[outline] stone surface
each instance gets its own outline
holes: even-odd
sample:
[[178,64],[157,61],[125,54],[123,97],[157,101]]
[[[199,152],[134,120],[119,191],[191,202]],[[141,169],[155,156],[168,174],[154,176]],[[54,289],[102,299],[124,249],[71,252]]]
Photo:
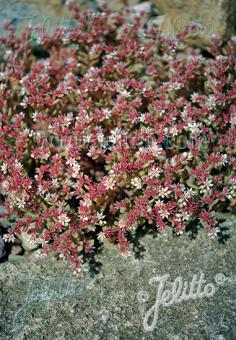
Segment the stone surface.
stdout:
[[[46,31],[52,32],[55,26],[60,25],[67,27],[70,25],[71,15],[67,10],[65,6],[65,0],[0,0],[0,34],[4,34],[3,25],[4,27],[4,22],[9,21],[16,26],[19,33],[22,29],[22,28],[29,24],[33,25],[43,25]],[[114,10],[118,10],[125,6],[125,5],[132,6],[139,4],[140,0],[75,0],[80,6],[82,10],[89,9],[98,9],[98,5],[105,3]]]
[[[216,239],[208,240],[204,232],[200,232],[196,239],[190,241],[182,237],[174,239],[170,232],[158,238],[148,235],[140,239],[135,239],[134,251],[128,256],[121,255],[113,245],[107,245],[104,251],[96,256],[96,262],[97,274],[93,276],[89,271],[82,272],[80,277],[73,277],[67,267],[65,262],[60,262],[53,258],[42,259],[38,260],[32,256],[22,256],[22,261],[5,262],[0,265],[0,339],[8,340],[27,339],[47,339],[51,340],[60,339],[77,339],[81,340],[90,339],[124,340],[168,339],[173,340],[226,339],[231,340],[236,338],[236,311],[235,307],[236,299],[236,252],[235,217],[229,217],[224,227],[224,237],[227,238],[228,228],[231,232],[230,237],[225,244],[220,244]],[[206,281],[203,288],[210,283],[214,286],[214,296],[206,297],[175,303],[168,307],[160,306],[159,314],[153,331],[146,331],[143,324],[144,317],[156,302],[156,294],[159,288],[159,283],[150,284],[149,280],[155,277],[169,274],[170,278],[166,281],[164,289],[171,289],[173,281],[180,275],[184,281],[190,282],[195,274],[199,279],[201,272]]]
[[[3,26],[5,21],[10,21],[16,26],[19,31],[25,26],[30,24],[34,26],[39,24],[44,26],[45,30],[52,32],[54,27],[57,25],[61,25],[65,26],[69,24],[71,17],[70,13],[66,9],[64,0],[0,0],[0,34],[4,33],[3,32]],[[81,9],[91,8],[95,6],[95,0],[76,0],[81,7]]]
[[[188,43],[204,48],[210,45],[209,37],[215,34],[222,36],[226,40],[235,32],[236,10],[236,0],[205,0],[201,1],[197,0],[152,0],[159,10],[161,14],[161,21],[160,28],[168,37],[172,37],[177,33],[183,29],[183,27],[193,22],[200,25],[199,29],[187,39]],[[158,19],[160,23],[160,18],[158,18]]]
[[152,6],[150,1],[146,1],[141,3],[140,3],[134,6],[133,7],[136,12],[136,13],[141,14],[139,13],[143,13],[147,14],[146,13],[150,15],[151,13],[152,8],[151,8]]
[[[157,25],[167,37],[172,37],[182,29],[187,24],[194,22],[200,25],[199,29],[186,40],[187,43],[198,46],[202,48],[209,48],[209,37],[213,34],[220,34],[225,40],[232,35],[235,28],[236,12],[236,0],[204,0],[199,2],[198,0],[151,0],[162,16],[151,19],[150,24]],[[71,24],[71,14],[65,9],[65,0],[14,0],[10,1],[6,0],[0,0],[0,34],[3,34],[3,27],[4,21],[10,21],[17,27],[17,31],[20,32],[24,26],[29,24],[36,25],[38,24],[43,25],[46,31],[52,32],[55,26],[59,25],[67,27]],[[139,0],[76,0],[82,9],[92,8],[96,10],[98,4],[107,3],[110,8],[117,10],[121,8],[125,5],[135,6],[143,1]]]
[[1,236],[0,237],[0,259],[1,261],[2,257],[3,259],[6,254],[5,248],[5,244]]

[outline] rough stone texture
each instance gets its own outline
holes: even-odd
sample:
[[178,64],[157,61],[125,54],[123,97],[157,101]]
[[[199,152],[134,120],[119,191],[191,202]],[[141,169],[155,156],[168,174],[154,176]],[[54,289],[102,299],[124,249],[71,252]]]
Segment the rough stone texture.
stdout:
[[[44,26],[46,31],[52,32],[55,26],[60,25],[68,27],[71,18],[71,14],[67,10],[65,6],[65,0],[0,0],[0,34],[4,33],[3,29],[4,21],[9,21],[16,25],[19,32],[27,25],[30,24],[34,26],[39,24]],[[120,10],[124,5],[135,6],[141,1],[139,0],[75,0],[80,6],[82,10],[89,9],[97,10],[99,4],[105,3],[114,10]]]
[[[227,223],[232,235],[225,244],[219,244],[217,240],[208,241],[203,231],[199,233],[197,239],[190,241],[183,238],[173,238],[171,233],[163,235],[159,238],[154,238],[148,234],[135,244],[135,252],[125,257],[115,250],[114,246],[106,246],[104,252],[98,255],[96,260],[98,272],[93,278],[89,272],[83,272],[79,278],[73,278],[69,283],[70,273],[65,263],[52,258],[36,260],[34,256],[16,256],[17,260],[0,264],[0,339],[21,339],[34,340],[47,339],[51,340],[60,339],[108,339],[126,340],[141,339],[169,339],[173,340],[226,339],[231,340],[236,338],[236,256],[236,242],[235,227],[236,219],[232,217],[230,223],[230,217],[225,226],[225,238],[227,233]],[[213,283],[216,289],[215,296],[186,301],[167,307],[161,306],[156,328],[151,332],[144,331],[143,322],[144,316],[155,303],[158,284],[150,285],[148,279],[161,275],[170,274],[170,278],[166,284],[165,289],[171,288],[171,284],[177,276],[182,276],[184,280],[191,281],[194,274],[198,275],[202,272],[205,276],[206,283]],[[34,276],[34,281],[29,280]],[[99,262],[104,265],[99,266]]]
[[[233,33],[235,28],[236,14],[236,0],[230,0],[151,0],[157,7],[161,15],[152,19],[150,23],[158,26],[168,37],[172,37],[182,29],[186,24],[190,24],[193,21],[201,25],[199,29],[186,40],[187,43],[198,46],[202,48],[209,48],[209,38],[213,33],[221,35],[225,41]],[[4,21],[10,21],[17,26],[19,33],[23,27],[28,24],[34,25],[39,24],[43,25],[46,31],[52,32],[55,25],[62,25],[67,27],[70,23],[70,13],[65,9],[64,0],[5,0],[0,0],[0,34],[3,34],[3,25]],[[124,5],[135,6],[142,0],[76,0],[82,9],[92,8],[96,10],[98,4],[105,3],[114,10],[121,9]]]
[[[66,9],[64,0],[0,0],[0,34],[3,34],[3,29],[4,21],[11,21],[15,25],[19,31],[25,26],[29,24],[34,25],[32,26],[39,24],[44,26],[46,31],[52,32],[54,27],[57,25],[61,25],[65,26],[68,25],[71,17],[70,13]],[[95,0],[76,0],[81,7],[81,9],[93,8],[95,5]]]
[[4,257],[6,253],[5,248],[5,244],[1,236],[0,237],[0,261],[3,257],[4,259]]
[[[24,27],[30,24],[33,26],[38,25],[42,25],[46,31],[52,33],[55,26],[62,25],[60,26],[68,27],[72,25],[71,14],[65,6],[65,0],[11,0],[13,1],[5,0],[0,0],[0,35],[4,34],[3,25],[4,27],[4,22],[9,21],[17,27],[17,32],[21,32]],[[91,9],[98,10],[99,4],[107,4],[112,10],[118,10],[125,6],[138,6],[141,0],[75,0],[80,6],[82,10]],[[137,11],[141,10],[143,7],[147,12],[151,6],[151,2],[146,2],[137,7]]]
[[194,34],[189,37],[188,42],[203,48],[210,46],[209,37],[213,34],[221,35],[225,41],[229,37],[235,32],[236,12],[236,0],[201,0],[203,1],[195,0],[151,0],[158,8],[161,14],[161,24],[160,22],[160,18],[158,18],[161,30],[167,34],[167,36],[172,37],[182,29],[187,24],[194,22],[199,24],[202,26]]

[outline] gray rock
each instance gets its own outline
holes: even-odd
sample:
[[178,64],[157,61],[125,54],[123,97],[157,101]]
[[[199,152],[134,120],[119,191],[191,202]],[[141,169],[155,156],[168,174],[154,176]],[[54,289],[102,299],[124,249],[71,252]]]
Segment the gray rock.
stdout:
[[[236,217],[229,217],[224,226],[224,233],[225,239],[230,230],[230,239],[224,244],[220,244],[216,239],[208,240],[205,233],[201,231],[195,240],[188,240],[183,237],[173,238],[170,231],[158,238],[148,235],[139,240],[135,240],[135,251],[126,256],[118,252],[115,246],[107,245],[103,252],[96,256],[96,261],[102,263],[99,272],[93,278],[86,270],[78,277],[73,277],[65,262],[60,262],[50,256],[46,259],[39,261],[35,261],[32,256],[27,256],[26,261],[22,261],[13,263],[5,262],[0,265],[0,339],[40,339],[142,339],[197,339],[236,339],[236,329],[235,325],[236,315],[235,305],[236,299],[236,236],[234,232]],[[213,295],[174,303],[168,307],[160,306],[159,315],[152,331],[145,330],[144,325],[145,316],[156,303],[156,295],[159,288],[158,282],[150,284],[149,280],[166,274],[170,275],[164,286],[164,290],[172,289],[172,283],[180,275],[184,281],[190,282],[195,274],[199,280],[201,273],[205,280],[201,290],[208,284],[212,284],[207,288],[214,288]]]
[[0,260],[6,255],[5,244],[1,236],[0,237]]
[[143,2],[132,7],[137,15],[141,15],[142,17],[142,22],[146,23],[150,17],[152,10],[152,5],[150,1],[147,1]]
[[[40,24],[40,25],[44,26],[45,30],[52,33],[56,25],[68,26],[71,18],[71,15],[65,7],[65,0],[41,0],[37,1],[33,0],[14,0],[10,1],[6,0],[0,0],[0,34],[3,34],[3,29],[4,21],[9,21],[17,27],[17,32],[19,32],[27,25],[31,24],[32,26]],[[80,6],[82,10],[94,7],[95,0],[75,0]]]
[[26,262],[28,261],[28,257],[26,256],[24,256],[16,254],[10,254],[8,257],[8,261],[11,263],[16,264],[22,262]]
[[150,14],[151,12],[151,8],[152,6],[150,1],[145,1],[141,3],[134,6],[133,7],[135,11],[139,13],[141,12],[145,12]]
[[191,33],[186,41],[190,44],[198,46],[202,48],[206,48],[210,46],[210,37],[214,34],[221,36],[223,40],[227,40],[235,31],[236,9],[236,2],[233,0],[206,0],[202,1],[196,0],[152,0],[159,10],[162,16],[162,21],[160,27],[161,31],[169,37],[173,37],[182,30],[184,26],[191,24],[193,22],[199,25],[199,27],[192,35]]

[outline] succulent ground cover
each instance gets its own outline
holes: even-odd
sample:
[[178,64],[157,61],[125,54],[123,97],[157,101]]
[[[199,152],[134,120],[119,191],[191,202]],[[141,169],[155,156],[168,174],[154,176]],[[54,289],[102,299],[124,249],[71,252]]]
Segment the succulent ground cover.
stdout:
[[235,206],[236,180],[235,168],[236,102],[235,60],[236,50],[236,40],[234,36],[223,48],[218,37],[213,37],[213,46],[206,60],[200,50],[191,48],[184,52],[181,48],[182,40],[195,26],[189,27],[173,40],[168,40],[154,28],[148,28],[142,18],[142,13],[136,15],[130,8],[115,12],[103,7],[97,12],[81,12],[77,6],[70,2],[69,6],[73,14],[74,26],[66,29],[58,27],[51,36],[39,28],[27,27],[19,38],[11,25],[6,25],[7,35],[0,39],[0,166],[1,204],[7,209],[0,217],[17,217],[2,237],[7,241],[12,241],[23,232],[30,234],[32,241],[42,244],[42,257],[51,250],[59,256],[70,260],[74,271],[78,270],[84,255],[94,251],[97,246],[108,240],[117,244],[122,253],[129,249],[129,235],[138,228],[163,232],[170,227],[176,235],[187,234],[192,224],[204,227],[207,234],[211,238],[220,232],[216,216],[217,211],[234,211]]

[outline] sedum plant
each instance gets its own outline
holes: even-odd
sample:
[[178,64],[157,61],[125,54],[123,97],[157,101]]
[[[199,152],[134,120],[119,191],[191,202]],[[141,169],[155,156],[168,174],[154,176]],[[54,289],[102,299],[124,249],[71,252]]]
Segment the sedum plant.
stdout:
[[12,241],[23,232],[31,235],[31,240],[42,245],[42,256],[51,251],[70,260],[74,271],[79,269],[84,254],[93,252],[96,245],[107,240],[116,243],[124,254],[129,248],[128,236],[140,226],[147,230],[155,229],[160,233],[171,227],[175,235],[185,234],[192,223],[202,225],[210,237],[218,234],[216,211],[233,211],[235,205],[236,179],[235,170],[236,98],[235,63],[236,39],[232,38],[225,47],[221,48],[219,39],[214,36],[210,58],[204,58],[200,50],[192,48],[181,49],[183,38],[195,27],[187,28],[173,40],[165,39],[156,28],[147,28],[141,14],[133,13],[130,8],[115,13],[104,7],[98,12],[87,11],[83,14],[75,4],[69,3],[75,25],[66,29],[58,27],[52,35],[28,26],[19,38],[11,25],[6,25],[7,35],[0,38],[0,169],[1,203],[7,211],[1,217],[16,216],[15,221],[4,236],[5,240]]

